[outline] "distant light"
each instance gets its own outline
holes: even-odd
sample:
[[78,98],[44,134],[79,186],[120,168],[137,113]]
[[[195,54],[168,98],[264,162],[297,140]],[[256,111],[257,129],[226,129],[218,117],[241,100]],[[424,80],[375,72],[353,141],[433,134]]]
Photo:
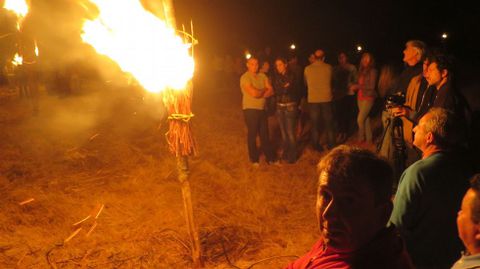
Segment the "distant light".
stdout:
[[364,48],[360,45],[357,45],[357,49],[356,47],[357,51],[357,52],[361,52],[363,49]]
[[441,37],[443,38],[441,39],[447,39],[448,38],[448,34],[447,33],[443,33]]
[[295,50],[296,49],[296,45],[295,44],[291,44],[290,47],[291,50]]
[[246,52],[245,55],[245,57],[247,60],[251,58],[253,56],[248,52]]

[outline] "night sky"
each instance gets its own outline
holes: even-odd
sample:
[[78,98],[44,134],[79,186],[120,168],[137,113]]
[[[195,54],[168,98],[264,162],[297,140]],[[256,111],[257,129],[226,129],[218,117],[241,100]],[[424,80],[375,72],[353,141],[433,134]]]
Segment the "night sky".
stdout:
[[[447,47],[449,51],[465,61],[475,58],[480,59],[480,9],[474,6],[473,1],[406,1],[354,1],[338,0],[334,1],[312,0],[174,0],[178,23],[189,25],[189,20],[193,19],[197,37],[201,41],[199,48],[214,53],[236,53],[245,49],[260,49],[270,45],[275,54],[280,54],[294,41],[300,53],[306,55],[318,47],[325,49],[330,59],[335,59],[335,53],[342,49],[353,53],[357,44],[362,44],[366,50],[373,52],[380,60],[401,62],[404,43],[410,39],[420,39],[435,47]],[[443,32],[447,32],[450,36],[444,45],[440,37]]]

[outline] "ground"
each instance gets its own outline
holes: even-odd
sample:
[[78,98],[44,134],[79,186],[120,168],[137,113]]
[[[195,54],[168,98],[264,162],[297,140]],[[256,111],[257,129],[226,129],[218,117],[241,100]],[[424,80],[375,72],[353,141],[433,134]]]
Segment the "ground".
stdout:
[[[42,88],[38,114],[33,113],[29,100],[21,100],[12,90],[1,88],[0,111],[0,268],[45,268],[189,268],[191,264],[187,231],[184,217],[181,188],[176,176],[175,159],[169,152],[164,136],[167,126],[164,112],[156,100],[133,88],[90,83],[81,87],[89,88],[88,93],[76,93],[66,97],[57,97]],[[251,167],[247,157],[246,132],[241,111],[239,90],[237,84],[210,88],[199,83],[195,88],[193,129],[198,145],[198,155],[190,159],[190,178],[195,219],[199,229],[205,268],[282,268],[297,256],[304,254],[318,238],[315,215],[316,165],[322,154],[305,149],[297,164],[284,164],[280,167],[263,163],[256,169]],[[88,216],[87,220],[75,225]]]

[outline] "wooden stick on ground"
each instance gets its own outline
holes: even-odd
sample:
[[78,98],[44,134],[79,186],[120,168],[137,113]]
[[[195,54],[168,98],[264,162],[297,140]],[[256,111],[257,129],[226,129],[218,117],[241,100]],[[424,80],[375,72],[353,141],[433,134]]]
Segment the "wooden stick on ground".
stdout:
[[89,230],[86,235],[87,238],[89,235],[90,235],[97,225],[97,224],[96,220]]
[[35,199],[34,198],[30,198],[30,199],[25,200],[19,203],[19,205],[24,205],[34,201]]
[[98,212],[95,217],[95,219],[99,219],[98,218],[104,208],[104,204],[102,204]]
[[81,220],[73,224],[73,226],[76,226],[84,222],[90,218],[91,216],[92,215],[88,215],[88,216]]
[[69,241],[79,233],[82,229],[82,227],[79,228],[72,233],[69,237],[64,240],[64,244],[68,242]]

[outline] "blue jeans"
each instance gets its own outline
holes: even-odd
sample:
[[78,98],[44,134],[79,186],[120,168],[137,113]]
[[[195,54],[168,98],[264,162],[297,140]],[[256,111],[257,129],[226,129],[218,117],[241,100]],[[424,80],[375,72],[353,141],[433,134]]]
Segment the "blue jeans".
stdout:
[[313,148],[319,150],[322,148],[319,142],[319,131],[320,121],[323,126],[326,134],[328,147],[331,148],[335,145],[335,138],[333,120],[332,102],[326,102],[322,103],[309,103],[309,109],[310,117],[312,122],[311,141]]
[[294,163],[297,159],[297,155],[296,130],[298,114],[298,109],[296,104],[289,107],[277,107],[276,115],[278,120],[279,125],[282,137],[283,151],[283,159],[290,163]]
[[359,141],[365,141],[369,143],[372,143],[372,129],[370,123],[370,119],[369,114],[374,103],[374,100],[363,100],[357,99],[358,106],[359,110],[357,118],[358,127],[359,133],[359,138],[358,136]]
[[247,141],[249,158],[251,162],[259,162],[259,157],[260,153],[256,143],[257,134],[260,138],[261,149],[265,155],[267,162],[275,161],[275,156],[270,143],[268,135],[268,129],[266,112],[264,110],[250,109],[243,110],[246,124],[247,128]]

